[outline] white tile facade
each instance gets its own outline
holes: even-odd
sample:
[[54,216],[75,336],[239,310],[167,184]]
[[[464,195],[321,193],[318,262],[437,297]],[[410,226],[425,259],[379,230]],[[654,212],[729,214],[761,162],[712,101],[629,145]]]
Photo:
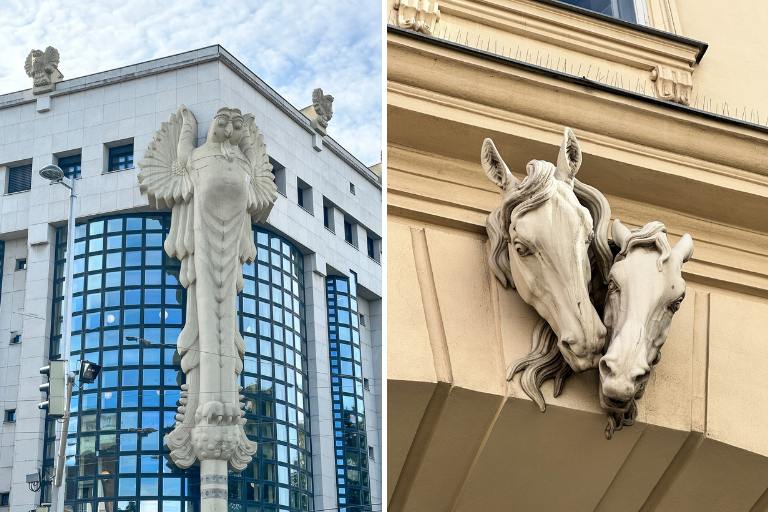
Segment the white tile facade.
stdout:
[[[37,370],[46,363],[50,330],[54,227],[66,224],[68,193],[64,187],[51,185],[37,174],[37,170],[73,150],[82,151],[82,177],[78,182],[78,219],[148,208],[146,198],[140,194],[136,177],[138,169],[106,173],[107,144],[134,140],[134,162],[138,162],[160,123],[184,103],[195,115],[199,124],[198,138],[201,143],[216,110],[226,105],[252,113],[264,135],[269,155],[285,167],[287,189],[285,197],[279,196],[267,224],[291,240],[305,253],[307,320],[311,379],[317,387],[311,398],[315,495],[315,509],[336,507],[335,480],[332,434],[324,276],[330,271],[345,273],[357,272],[359,284],[379,309],[382,285],[380,264],[366,256],[366,230],[381,235],[381,188],[377,177],[327,137],[320,152],[313,149],[313,136],[307,120],[220,47],[216,46],[63,82],[49,96],[49,109],[42,111],[30,90],[0,96],[0,193],[7,190],[7,165],[31,159],[33,166],[31,191],[0,195],[0,239],[5,241],[2,294],[0,302],[0,409],[17,408],[17,423],[0,423],[0,492],[11,492],[11,512],[27,512],[38,504],[39,494],[29,491],[24,476],[41,468],[44,414],[36,408],[41,397],[37,387],[43,381]],[[297,177],[312,187],[314,216],[297,205]],[[344,241],[343,218],[345,214],[358,222],[359,250]],[[336,234],[323,227],[323,196],[336,205]],[[17,257],[28,257],[28,270],[14,272],[14,263]],[[373,381],[375,361],[381,361],[381,354],[366,354]],[[9,345],[11,331],[23,332],[21,345]],[[378,463],[372,473],[372,486],[381,484],[381,469]],[[381,492],[378,488],[373,503],[381,503]],[[380,341],[367,347],[381,351]],[[368,416],[380,414],[380,407],[375,407]],[[356,195],[349,192],[349,182],[354,183]]]

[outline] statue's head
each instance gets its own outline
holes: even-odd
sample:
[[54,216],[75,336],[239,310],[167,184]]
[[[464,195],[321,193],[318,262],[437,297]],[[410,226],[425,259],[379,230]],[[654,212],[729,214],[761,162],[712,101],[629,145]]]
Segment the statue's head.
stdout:
[[483,145],[481,160],[488,177],[502,189],[502,205],[489,215],[487,227],[491,241],[490,267],[503,284],[513,284],[523,300],[534,307],[557,335],[560,353],[571,368],[577,372],[596,367],[602,354],[606,331],[590,299],[590,283],[593,277],[589,250],[595,243],[595,227],[597,223],[588,209],[580,203],[574,190],[575,178],[581,163],[581,152],[572,130],[566,129],[557,165],[535,159],[527,164],[525,180],[519,181],[510,173],[490,139],[486,139]]
[[632,406],[633,401],[641,396],[655,364],[659,361],[661,348],[666,340],[672,318],[685,296],[686,284],[681,273],[683,264],[691,258],[694,244],[689,234],[685,234],[673,247],[668,242],[665,226],[659,222],[652,222],[631,232],[618,219],[613,222],[613,238],[620,251],[610,271],[609,286],[605,304],[604,321],[610,333],[606,352],[599,362],[600,386],[600,397],[603,407],[614,413],[626,413]]
[[244,117],[239,109],[227,108],[226,107],[218,110],[209,129],[207,141],[219,143],[228,142],[234,146],[238,146],[245,132],[245,121]]

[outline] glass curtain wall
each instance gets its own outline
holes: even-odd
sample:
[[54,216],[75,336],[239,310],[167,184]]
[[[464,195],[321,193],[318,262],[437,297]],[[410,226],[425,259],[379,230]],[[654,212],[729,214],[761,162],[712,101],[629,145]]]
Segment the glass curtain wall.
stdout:
[[[179,369],[176,341],[185,320],[185,291],[178,282],[179,261],[165,255],[162,245],[171,223],[169,214],[138,214],[94,219],[76,227],[74,253],[71,370],[76,372],[81,358],[104,366],[95,384],[75,385],[67,444],[66,481],[66,504],[78,512],[187,512],[199,509],[199,474],[195,468],[180,470],[170,463],[162,436],[173,428],[183,375]],[[312,496],[311,481],[302,269],[300,253],[281,237],[254,227],[259,261],[244,268],[245,288],[240,298],[240,322],[246,345],[245,370],[242,377],[247,406],[245,427],[249,437],[259,443],[259,451],[250,466],[240,474],[230,474],[230,510],[309,511]],[[53,359],[58,354],[61,335],[66,228],[57,231],[52,331],[50,352]],[[53,474],[55,419],[46,420],[45,474]],[[43,487],[43,502],[51,501],[51,483]]]
[[352,278],[331,275],[326,280],[332,397],[333,409],[335,456],[339,512],[371,511],[370,487],[364,399],[364,387],[357,301],[356,279],[353,273]]

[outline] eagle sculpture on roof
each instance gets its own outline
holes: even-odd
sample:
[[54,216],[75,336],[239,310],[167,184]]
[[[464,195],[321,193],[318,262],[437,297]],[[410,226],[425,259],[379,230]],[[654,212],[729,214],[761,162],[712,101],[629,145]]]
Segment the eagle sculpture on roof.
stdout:
[[334,100],[333,95],[324,95],[322,88],[315,88],[312,95],[314,109],[317,115],[317,123],[324,129],[326,129],[333,114],[332,104]]
[[26,59],[25,64],[25,70],[28,76],[33,79],[33,86],[37,88],[51,86],[55,83],[62,80],[63,76],[58,69],[60,58],[58,50],[51,46],[49,46],[43,51],[35,49],[31,50]]

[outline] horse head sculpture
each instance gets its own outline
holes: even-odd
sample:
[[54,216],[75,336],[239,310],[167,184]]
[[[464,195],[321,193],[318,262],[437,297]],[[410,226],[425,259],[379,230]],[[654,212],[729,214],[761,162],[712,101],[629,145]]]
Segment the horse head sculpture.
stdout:
[[682,265],[691,258],[693,247],[692,238],[686,233],[674,247],[669,245],[664,224],[653,221],[638,229],[631,231],[616,219],[612,227],[613,239],[620,250],[610,271],[607,296],[604,308],[604,323],[609,332],[608,348],[598,365],[600,377],[600,403],[610,413],[605,435],[610,438],[615,430],[633,423],[637,414],[636,401],[642,396],[654,365],[659,362],[661,348],[666,340],[672,318],[684,299],[686,286],[681,274]]
[[578,142],[572,131],[566,127],[556,166],[546,161],[532,160],[526,166],[527,177],[518,181],[511,173],[491,140],[486,138],[482,146],[481,161],[488,178],[501,188],[501,205],[489,214],[486,224],[490,245],[489,264],[493,273],[504,286],[514,285],[524,301],[534,307],[546,323],[535,330],[530,354],[510,367],[507,377],[510,381],[516,373],[523,372],[521,380],[524,391],[545,411],[545,403],[539,387],[546,379],[555,378],[555,397],[561,390],[565,379],[574,371],[578,372],[596,367],[603,351],[606,332],[589,292],[598,285],[606,283],[612,257],[608,244],[608,226],[610,211],[607,201],[597,190],[576,180],[582,159]]

